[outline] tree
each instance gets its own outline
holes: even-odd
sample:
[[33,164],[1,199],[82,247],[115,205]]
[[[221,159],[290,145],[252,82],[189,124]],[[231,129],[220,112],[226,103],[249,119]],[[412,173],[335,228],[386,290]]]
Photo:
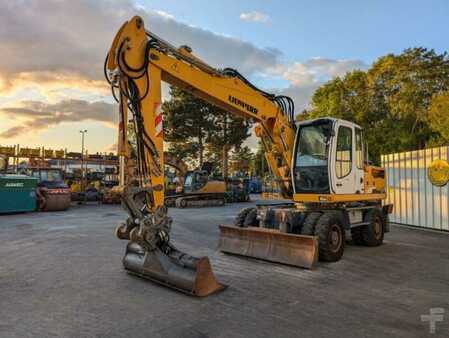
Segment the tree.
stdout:
[[258,148],[256,153],[254,157],[254,165],[255,175],[259,177],[264,177],[269,171],[268,165],[265,158],[265,152],[261,141],[259,141],[258,144]]
[[449,141],[449,90],[442,93],[435,95],[432,99],[429,110],[429,124],[432,129],[439,134],[440,138],[437,140],[433,140],[434,145],[438,145],[447,144]]
[[234,149],[231,154],[231,168],[234,173],[242,173],[251,175],[254,170],[254,163],[255,155],[248,146],[239,147]]
[[244,140],[250,136],[249,130],[251,126],[251,122],[231,114],[192,95],[182,90],[171,86],[170,91],[171,99],[163,104],[163,108],[165,120],[165,138],[170,144],[168,151],[185,161],[198,161],[201,166],[205,160],[222,166],[223,175],[227,177],[228,156],[229,150],[235,147],[240,147]]
[[[424,48],[406,49],[401,55],[390,54],[378,59],[367,72],[359,70],[347,73],[344,77],[338,77],[321,86],[314,94],[312,98],[312,108],[307,114],[312,118],[327,116],[331,116],[352,121],[361,125],[366,131],[365,136],[368,142],[370,151],[375,163],[379,163],[380,154],[421,148],[434,143],[443,138],[442,128],[438,128],[438,122],[435,122],[438,115],[435,111],[431,113],[430,106],[434,97],[449,89],[449,59],[446,53],[436,54],[434,50],[428,50]],[[432,124],[432,113],[434,117]]]
[[171,98],[163,104],[164,119],[167,122],[164,127],[164,137],[170,144],[168,151],[172,153],[186,161],[198,161],[200,166],[203,165],[205,145],[211,137],[214,127],[215,119],[214,115],[219,113],[219,109],[205,102],[182,90],[175,87],[170,87],[170,94]]
[[222,171],[224,178],[228,177],[228,171],[229,151],[234,147],[239,148],[242,144],[250,135],[250,128],[252,124],[251,121],[245,119],[228,113],[222,110],[220,113],[216,114],[214,134],[210,141],[210,149],[216,152],[221,151],[222,167]]

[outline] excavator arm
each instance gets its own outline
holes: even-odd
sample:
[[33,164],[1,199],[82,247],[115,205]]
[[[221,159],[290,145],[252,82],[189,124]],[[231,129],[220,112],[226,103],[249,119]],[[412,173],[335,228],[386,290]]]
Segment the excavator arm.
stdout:
[[192,54],[188,46],[177,48],[145,29],[143,21],[140,17],[134,17],[123,25],[115,37],[105,60],[105,75],[111,86],[113,95],[119,104],[120,115],[119,132],[119,155],[128,155],[127,124],[132,122],[136,136],[136,159],[138,187],[126,186],[121,202],[129,214],[128,220],[116,229],[117,238],[129,240],[123,263],[128,271],[180,290],[199,296],[204,296],[225,288],[214,277],[207,257],[197,258],[182,253],[173,246],[169,237],[171,220],[164,205],[164,169],[163,132],[161,86],[162,81],[181,88],[233,114],[256,121],[256,134],[261,138],[265,151],[265,155],[272,172],[278,180],[284,197],[292,198],[291,166],[295,135],[294,104],[290,98],[267,93],[257,88],[234,69],[219,70],[210,66]]

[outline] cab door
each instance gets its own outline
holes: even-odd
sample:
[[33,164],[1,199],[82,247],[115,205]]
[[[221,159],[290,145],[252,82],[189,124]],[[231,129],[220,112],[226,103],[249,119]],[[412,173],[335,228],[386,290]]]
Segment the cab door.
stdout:
[[337,194],[352,194],[356,192],[356,184],[357,174],[355,168],[355,142],[354,125],[346,121],[337,121],[335,125],[335,132],[330,167],[332,182],[332,190]]
[[355,174],[355,193],[364,193],[364,156],[365,152],[364,150],[363,133],[361,128],[355,126],[354,130],[355,142],[354,141],[355,153],[354,151],[355,157],[355,162],[354,166]]

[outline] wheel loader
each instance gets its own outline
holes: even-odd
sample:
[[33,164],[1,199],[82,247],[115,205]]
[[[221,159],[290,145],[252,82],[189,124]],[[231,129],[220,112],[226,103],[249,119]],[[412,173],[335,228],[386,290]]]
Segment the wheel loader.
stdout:
[[367,151],[361,127],[351,122],[330,118],[324,118],[296,123],[293,100],[286,96],[271,94],[256,87],[234,68],[217,69],[209,65],[193,54],[189,46],[176,47],[146,29],[142,18],[136,16],[122,25],[115,37],[105,60],[105,74],[119,105],[120,118],[119,131],[119,154],[126,155],[128,120],[132,123],[136,137],[137,186],[126,186],[122,202],[129,215],[128,219],[117,227],[115,236],[128,242],[123,262],[124,268],[129,272],[196,296],[206,296],[226,288],[215,279],[208,257],[197,258],[179,251],[170,240],[171,219],[164,204],[164,176],[163,125],[161,105],[161,81],[179,87],[229,112],[257,122],[255,130],[263,145],[267,162],[279,185],[280,192],[287,202],[267,204],[242,210],[237,216],[234,225],[220,225],[219,249],[223,252],[311,269],[318,260],[337,261],[343,254],[347,234],[351,233],[353,241],[370,246],[380,245],[388,228],[388,213],[392,210],[392,205],[382,205],[385,196],[385,174],[384,169],[368,165]]

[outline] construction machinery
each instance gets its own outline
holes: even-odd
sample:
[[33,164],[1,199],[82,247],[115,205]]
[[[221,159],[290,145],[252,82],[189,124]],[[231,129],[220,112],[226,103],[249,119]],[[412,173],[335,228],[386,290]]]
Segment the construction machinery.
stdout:
[[54,168],[28,168],[29,175],[38,179],[38,182],[36,192],[39,211],[63,211],[69,209],[71,202],[71,191],[68,185],[64,182],[62,169]]
[[178,208],[184,208],[193,206],[197,207],[216,206],[223,206],[225,202],[226,185],[223,179],[215,179],[211,177],[212,169],[212,164],[206,161],[201,167],[195,170],[186,172],[184,177],[183,190],[174,195],[168,196],[165,197],[165,206],[175,206]]
[[129,241],[123,261],[125,269],[133,273],[198,296],[204,296],[225,288],[214,278],[208,258],[196,258],[178,251],[170,241],[171,220],[164,205],[164,174],[163,129],[161,105],[161,82],[165,81],[222,108],[230,113],[257,121],[256,135],[261,138],[268,164],[279,185],[281,194],[288,201],[277,204],[260,205],[242,210],[237,217],[234,225],[220,225],[220,251],[309,268],[320,258],[325,261],[338,261],[343,254],[346,232],[352,232],[353,240],[371,246],[381,244],[388,227],[387,217],[392,205],[381,206],[385,196],[385,170],[367,165],[367,150],[363,140],[363,130],[354,123],[330,118],[323,118],[296,124],[294,117],[294,102],[288,97],[271,94],[257,88],[235,69],[215,69],[192,54],[191,48],[184,46],[177,48],[145,29],[143,20],[136,16],[123,24],[113,41],[105,62],[105,73],[119,104],[120,117],[119,132],[119,154],[126,155],[128,116],[131,112],[137,143],[137,187],[126,186],[122,202],[129,214],[128,220],[116,229],[117,238]]
[[7,174],[9,158],[0,154],[0,214],[9,213],[25,212],[36,211],[36,195],[37,179],[25,175]]

